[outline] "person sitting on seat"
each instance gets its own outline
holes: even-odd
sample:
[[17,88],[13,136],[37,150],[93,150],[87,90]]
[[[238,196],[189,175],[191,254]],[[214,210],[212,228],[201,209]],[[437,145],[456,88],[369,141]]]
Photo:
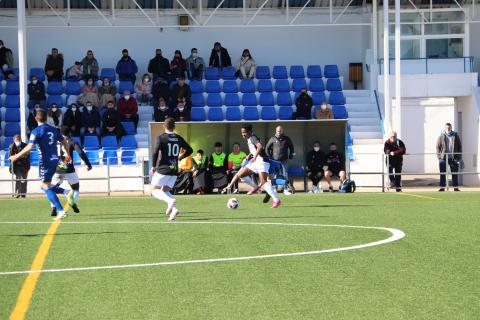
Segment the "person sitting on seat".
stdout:
[[65,126],[69,127],[72,135],[75,136],[80,136],[80,130],[82,126],[82,113],[76,103],[72,103],[71,107],[67,109],[67,110],[64,115],[63,120],[63,126]]
[[311,110],[313,105],[313,101],[311,97],[308,95],[307,90],[306,88],[302,88],[301,93],[297,98],[295,102],[295,104],[297,108],[296,112],[293,113],[292,118],[292,119],[296,120],[297,119],[304,119],[308,120],[311,119]]
[[152,96],[152,83],[150,75],[146,73],[146,74],[143,75],[142,79],[137,80],[137,81],[135,85],[135,91],[137,99],[141,104],[147,104],[147,105],[151,102]]
[[74,65],[73,65],[67,69],[66,80],[78,81],[82,79],[84,74],[83,71],[81,62],[77,61],[75,61]]
[[121,137],[126,134],[122,124],[121,123],[121,116],[115,108],[113,101],[109,101],[106,106],[106,110],[103,115],[102,119],[102,123],[101,136],[113,135],[117,137],[117,141],[120,141]]
[[228,184],[227,174],[228,164],[228,160],[226,154],[222,150],[223,146],[221,142],[216,142],[214,146],[215,150],[211,155],[209,159],[209,174],[211,181],[211,189],[217,189],[219,194]]
[[[193,168],[192,161],[191,157],[186,157],[181,160],[178,164],[178,174],[173,190],[174,194],[177,194],[183,191],[184,194],[189,194],[193,193],[192,169]],[[185,152],[184,148],[180,150],[180,155],[183,155]]]
[[54,127],[58,129],[62,126],[63,116],[61,109],[60,109],[56,103],[52,103],[47,113],[47,124]]
[[110,79],[108,77],[104,77],[102,83],[102,87],[101,85],[98,89],[99,101],[99,107],[105,107],[106,105],[109,101],[113,101],[114,105],[116,103],[116,99],[117,89],[115,85],[111,83]]
[[40,106],[44,107],[46,103],[45,86],[43,82],[39,81],[38,82],[38,78],[35,74],[31,76],[31,81],[28,85],[27,88],[29,99],[28,103],[28,107],[31,109],[35,104],[39,104]]
[[256,68],[256,63],[254,59],[252,57],[248,49],[245,49],[242,54],[241,58],[237,61],[236,68],[237,72],[237,76],[241,75],[244,79],[253,79],[255,74]]
[[207,182],[206,175],[208,167],[207,159],[204,155],[204,151],[200,149],[196,152],[198,153],[193,158],[193,169],[192,167],[193,175],[192,173],[193,179],[193,191],[198,195],[202,195],[206,193]]
[[136,99],[131,95],[129,90],[124,90],[123,97],[118,100],[117,106],[117,110],[120,114],[121,118],[121,121],[130,121],[134,123],[136,130],[139,118],[138,113],[138,105]]
[[333,193],[333,187],[331,182],[331,178],[335,176],[339,178],[340,185],[346,180],[345,163],[345,158],[343,154],[337,151],[337,146],[333,141],[330,145],[330,151],[326,157],[326,163],[328,167],[327,171],[325,173],[325,179],[329,186],[329,191]]
[[333,110],[328,107],[328,103],[327,101],[323,101],[321,106],[320,108],[316,110],[316,115],[315,113],[316,119],[334,119],[334,116],[332,111]]
[[93,79],[94,78],[89,78],[86,82],[85,86],[82,89],[82,94],[79,96],[77,100],[79,104],[84,105],[89,101],[91,102],[93,106],[98,108],[99,106],[98,89]]
[[161,98],[160,96],[158,105],[154,108],[154,121],[157,122],[164,122],[166,118],[173,117],[173,113],[169,107],[167,105],[165,101],[162,97]]
[[[228,182],[230,182],[235,175],[241,168],[243,163],[247,156],[247,154],[241,150],[240,144],[237,142],[235,142],[232,147],[232,151],[228,156]],[[238,187],[238,181],[234,184],[234,188],[233,193],[235,194],[239,192]]]
[[174,110],[173,115],[174,118],[176,122],[187,122],[191,120],[191,117],[190,112],[185,106],[185,99],[179,99],[178,103],[177,104],[177,108]]
[[98,137],[100,130],[100,123],[101,118],[97,108],[94,108],[93,104],[88,101],[82,113],[82,125],[81,132],[82,136],[89,135],[94,135]]
[[324,168],[326,161],[325,154],[321,151],[320,142],[316,140],[313,144],[313,149],[307,153],[305,170],[307,176],[312,182],[312,188],[311,193],[317,193],[322,191],[322,187],[319,184],[324,174]]

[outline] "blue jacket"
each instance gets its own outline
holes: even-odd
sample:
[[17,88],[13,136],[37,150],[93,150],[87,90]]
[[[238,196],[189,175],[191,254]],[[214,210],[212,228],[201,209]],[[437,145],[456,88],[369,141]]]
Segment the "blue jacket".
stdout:
[[138,72],[138,68],[135,61],[129,57],[126,60],[123,58],[118,61],[116,68],[116,73],[119,74],[135,74]]

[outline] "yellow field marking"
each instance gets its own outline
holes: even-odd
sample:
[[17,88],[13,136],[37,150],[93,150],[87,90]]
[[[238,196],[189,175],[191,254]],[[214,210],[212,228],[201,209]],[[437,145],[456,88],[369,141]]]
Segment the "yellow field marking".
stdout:
[[399,194],[407,196],[410,196],[423,199],[432,200],[440,200],[442,199],[428,196],[419,195],[410,193],[406,193],[402,192],[403,193],[399,193]]
[[[20,320],[24,319],[28,310],[34,290],[41,273],[29,273],[23,284],[18,297],[16,305],[9,318],[11,320]],[[60,224],[60,219],[52,223],[44,237],[32,264],[30,271],[35,271],[42,270],[42,268],[50,248],[55,234]],[[64,209],[68,210],[67,205]]]

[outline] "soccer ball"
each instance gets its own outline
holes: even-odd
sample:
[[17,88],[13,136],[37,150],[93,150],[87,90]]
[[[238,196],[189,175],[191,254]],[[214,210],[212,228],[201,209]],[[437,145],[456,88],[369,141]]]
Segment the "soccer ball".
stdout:
[[230,198],[227,202],[227,207],[230,209],[237,209],[239,205],[239,201],[235,198]]

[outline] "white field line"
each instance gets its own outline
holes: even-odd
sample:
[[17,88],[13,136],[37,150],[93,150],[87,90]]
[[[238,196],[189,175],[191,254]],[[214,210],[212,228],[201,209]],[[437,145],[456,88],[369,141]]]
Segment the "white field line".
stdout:
[[[402,231],[394,228],[361,226],[339,225],[309,224],[287,223],[251,222],[225,222],[221,221],[215,222],[179,222],[143,221],[113,221],[107,222],[85,221],[62,221],[62,225],[67,224],[169,224],[173,225],[182,224],[219,224],[242,225],[263,225],[303,227],[322,227],[345,228],[367,229],[387,231],[392,234],[389,238],[369,243],[345,247],[313,251],[274,254],[253,256],[191,260],[167,262],[160,262],[140,264],[133,264],[106,266],[100,266],[37,270],[0,272],[0,276],[4,276],[21,275],[33,273],[47,273],[77,271],[84,271],[114,269],[139,268],[161,266],[167,266],[206,263],[224,262],[254,260],[267,259],[285,257],[313,255],[361,249],[390,243],[404,238],[407,235]],[[0,224],[50,224],[50,222],[0,222]]]

